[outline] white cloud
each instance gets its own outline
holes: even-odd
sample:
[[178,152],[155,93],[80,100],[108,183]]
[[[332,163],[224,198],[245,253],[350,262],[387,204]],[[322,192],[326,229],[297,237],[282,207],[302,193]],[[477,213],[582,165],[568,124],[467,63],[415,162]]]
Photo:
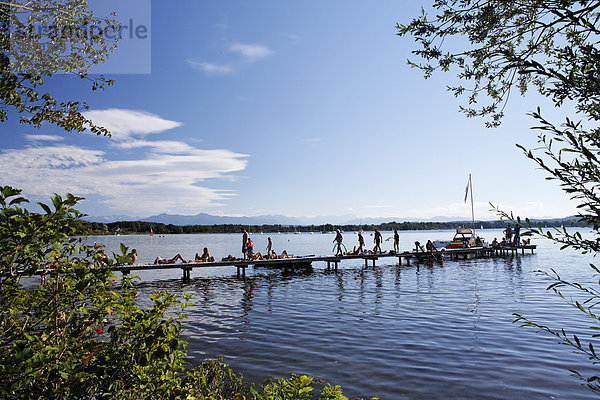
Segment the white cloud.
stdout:
[[251,64],[267,57],[274,53],[269,47],[261,44],[247,44],[236,42],[229,45],[228,51],[241,57],[231,63],[216,63],[197,60],[189,57],[186,61],[190,67],[203,71],[206,75],[219,75],[224,76],[236,73],[240,68],[242,63]]
[[245,62],[252,63],[269,56],[274,52],[266,46],[259,44],[245,44],[237,42],[232,44],[228,47],[230,52],[236,53],[242,56]]
[[225,64],[219,64],[197,61],[192,59],[188,59],[187,62],[192,68],[199,69],[208,74],[215,75],[229,75],[234,73],[235,69],[231,65]]
[[[195,213],[207,207],[223,205],[223,201],[236,194],[231,191],[208,188],[199,185],[209,179],[230,179],[232,173],[244,170],[247,164],[246,155],[224,150],[202,150],[177,142],[141,142],[133,142],[150,148],[145,158],[132,160],[107,160],[105,152],[73,146],[51,146],[40,148],[27,148],[19,150],[5,150],[0,153],[0,168],[3,172],[3,183],[23,189],[25,194],[46,199],[54,193],[65,194],[69,192],[81,196],[99,196],[109,209],[120,213],[147,214],[169,210],[181,213]],[[165,152],[165,146],[177,150]]]
[[27,140],[30,141],[34,142],[47,141],[54,142],[63,141],[64,139],[63,137],[56,135],[34,134],[30,134],[28,135],[24,135]]
[[172,121],[164,119],[156,115],[143,111],[139,111],[123,109],[107,109],[105,110],[91,110],[83,113],[85,117],[91,120],[97,125],[103,126],[111,132],[113,139],[120,140],[128,140],[133,136],[143,136],[155,133],[159,133],[181,126],[181,122]]

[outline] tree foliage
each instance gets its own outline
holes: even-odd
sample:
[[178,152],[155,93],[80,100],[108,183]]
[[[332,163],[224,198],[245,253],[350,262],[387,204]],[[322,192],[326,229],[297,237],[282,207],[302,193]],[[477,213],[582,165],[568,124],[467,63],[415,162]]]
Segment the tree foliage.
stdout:
[[[137,233],[146,234],[151,231],[156,234],[183,234],[206,233],[239,233],[243,227],[250,232],[259,232],[268,233],[281,232],[285,233],[298,232],[323,232],[328,233],[339,229],[346,232],[363,230],[370,231],[377,229],[381,231],[387,231],[398,230],[402,231],[415,230],[431,230],[456,229],[471,225],[471,221],[435,222],[411,222],[407,221],[401,222],[392,221],[379,224],[357,224],[335,225],[331,224],[313,225],[250,225],[230,224],[208,225],[178,225],[141,221],[124,221],[105,223],[81,221],[78,233],[84,235],[103,235],[121,233],[130,234]],[[572,225],[572,218],[535,220],[543,226],[553,226]],[[500,219],[495,221],[475,221],[475,226],[481,226],[485,229],[492,229],[505,228],[506,223]]]
[[[125,397],[135,389],[151,386],[154,394],[168,399],[172,390],[166,383],[183,369],[185,342],[180,338],[182,310],[187,305],[168,292],[157,292],[151,295],[152,306],[144,310],[136,304],[137,292],[132,278],[125,276],[119,281],[109,268],[117,262],[105,256],[102,250],[82,244],[81,239],[72,238],[77,220],[81,214],[73,208],[79,198],[69,195],[64,199],[55,195],[50,206],[42,204],[45,214],[32,213],[20,207],[26,200],[18,195],[20,191],[3,186],[0,191],[0,367],[0,398],[89,398],[102,395]],[[178,306],[181,312],[167,315],[167,308]]]
[[398,36],[412,35],[420,47],[412,52],[423,62],[409,61],[412,66],[422,69],[428,78],[436,70],[447,71],[455,69],[460,81],[468,82],[468,87],[461,84],[448,87],[457,96],[466,95],[468,105],[460,108],[469,116],[491,116],[488,125],[496,126],[500,123],[505,103],[513,88],[524,94],[530,86],[560,105],[566,100],[573,100],[577,110],[596,120],[600,117],[600,86],[598,80],[600,73],[600,55],[598,44],[600,2],[588,0],[531,0],[523,1],[435,0],[432,6],[436,13],[432,18],[423,8],[421,16],[406,24],[397,24]]
[[[600,129],[600,1],[581,0],[521,1],[435,0],[432,6],[436,13],[432,19],[426,11],[406,25],[397,25],[399,36],[412,35],[420,46],[413,52],[423,63],[409,62],[414,66],[423,70],[427,78],[436,70],[449,71],[456,68],[458,80],[471,84],[468,88],[460,84],[449,88],[456,96],[467,95],[468,105],[460,108],[469,116],[489,116],[488,126],[497,126],[501,120],[504,106],[514,87],[522,94],[532,87],[552,101],[558,110],[567,103],[573,105],[578,118],[586,122],[567,117],[560,126],[543,116],[539,107],[532,113],[540,147],[533,150],[517,145],[527,157],[548,174],[546,179],[557,182],[576,204],[579,211],[573,223],[593,228],[592,235],[584,237],[579,233],[563,229],[544,230],[541,225],[498,209],[500,217],[514,221],[529,229],[529,233],[542,236],[561,244],[563,249],[572,248],[585,253],[598,254],[600,250]],[[593,309],[600,301],[599,287],[564,280],[553,270],[547,274],[555,281],[547,288],[560,296],[591,321],[589,340],[584,340],[563,330],[556,330],[517,314],[516,322],[542,329],[560,341],[587,355],[595,366],[600,362],[592,341],[599,337],[600,317]],[[592,391],[600,395],[600,374],[585,377],[574,371]],[[600,268],[590,264],[593,275],[600,274]],[[573,299],[562,293],[566,289],[577,297]],[[488,102],[481,104],[481,96]]]
[[39,127],[45,122],[52,123],[70,132],[88,129],[97,134],[110,134],[105,128],[95,125],[81,113],[89,108],[86,103],[74,100],[59,100],[47,92],[42,92],[42,88],[46,80],[58,73],[75,75],[89,82],[93,91],[114,83],[103,76],[90,76],[88,72],[92,66],[105,62],[109,55],[116,47],[118,35],[106,35],[107,32],[118,31],[122,25],[112,17],[99,18],[90,10],[86,0],[35,0],[27,1],[0,1],[0,85],[0,123],[8,118],[10,109],[21,115],[19,122]]

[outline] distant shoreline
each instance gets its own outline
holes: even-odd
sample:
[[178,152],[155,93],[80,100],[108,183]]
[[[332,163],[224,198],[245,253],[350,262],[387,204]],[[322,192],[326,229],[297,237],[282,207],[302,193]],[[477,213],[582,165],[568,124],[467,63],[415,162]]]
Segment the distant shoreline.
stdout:
[[[372,231],[376,229],[384,231],[446,230],[472,226],[472,221],[434,222],[398,222],[394,221],[380,224],[346,225],[329,224],[315,225],[275,225],[271,224],[259,225],[226,224],[214,225],[180,225],[157,223],[142,221],[123,221],[107,223],[81,221],[79,234],[86,235],[145,234],[182,234],[205,233],[239,233],[244,228],[252,232],[273,233],[311,233],[328,233],[338,229],[345,231]],[[540,225],[544,227],[575,226],[584,226],[573,223],[576,217],[541,220],[531,220],[532,225]],[[497,221],[475,221],[474,225],[475,229],[493,229],[504,228],[510,221],[495,220]]]

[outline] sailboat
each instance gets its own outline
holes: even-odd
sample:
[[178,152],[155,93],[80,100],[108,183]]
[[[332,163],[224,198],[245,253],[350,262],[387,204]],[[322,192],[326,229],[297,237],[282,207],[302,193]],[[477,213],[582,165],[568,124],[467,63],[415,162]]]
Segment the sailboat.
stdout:
[[474,207],[472,183],[471,173],[469,176],[466,188],[464,201],[466,202],[470,193],[471,213],[472,217],[471,228],[466,227],[457,229],[453,239],[449,241],[440,240],[432,241],[437,250],[443,248],[450,249],[455,248],[478,247],[485,247],[484,239],[476,235],[475,230]]

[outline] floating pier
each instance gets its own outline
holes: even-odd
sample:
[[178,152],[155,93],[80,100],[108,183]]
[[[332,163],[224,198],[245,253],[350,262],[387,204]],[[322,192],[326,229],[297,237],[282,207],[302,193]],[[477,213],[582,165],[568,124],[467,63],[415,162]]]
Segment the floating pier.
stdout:
[[412,260],[418,263],[427,262],[441,262],[445,258],[456,260],[471,258],[488,258],[522,254],[525,255],[527,250],[533,254],[537,246],[532,245],[513,247],[479,247],[448,249],[432,252],[417,251],[397,253],[364,254],[339,256],[317,256],[295,257],[267,260],[243,260],[208,262],[192,262],[177,264],[154,264],[119,266],[112,268],[113,271],[128,274],[133,271],[179,269],[183,271],[183,280],[190,280],[192,269],[201,268],[228,267],[236,267],[238,276],[245,276],[246,267],[261,267],[274,268],[293,271],[300,269],[312,268],[312,262],[327,262],[327,269],[338,270],[338,264],[345,260],[363,259],[366,267],[371,263],[374,268],[378,259],[394,257],[398,259],[399,264],[403,265],[403,259],[409,266]]

